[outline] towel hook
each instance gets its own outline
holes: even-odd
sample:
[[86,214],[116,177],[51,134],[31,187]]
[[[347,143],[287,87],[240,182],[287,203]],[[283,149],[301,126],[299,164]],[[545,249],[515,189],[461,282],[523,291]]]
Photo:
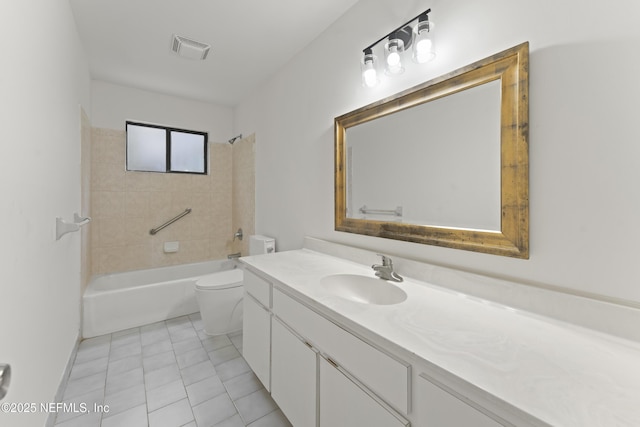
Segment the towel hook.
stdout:
[[56,217],[56,240],[60,240],[62,236],[68,233],[77,231],[83,226],[87,224],[91,221],[91,217],[81,217],[78,213],[74,213],[74,219],[72,223],[67,222],[60,217]]

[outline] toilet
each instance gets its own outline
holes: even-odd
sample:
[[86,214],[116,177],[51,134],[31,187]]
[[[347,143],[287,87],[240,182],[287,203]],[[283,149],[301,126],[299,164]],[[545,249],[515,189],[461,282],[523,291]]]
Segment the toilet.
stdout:
[[[242,299],[244,291],[243,282],[243,270],[235,267],[235,269],[218,272],[200,277],[196,282],[196,298],[201,314],[204,332],[211,336],[226,334],[242,330]],[[275,252],[275,239],[259,235],[252,235],[250,239],[250,255],[266,254]]]

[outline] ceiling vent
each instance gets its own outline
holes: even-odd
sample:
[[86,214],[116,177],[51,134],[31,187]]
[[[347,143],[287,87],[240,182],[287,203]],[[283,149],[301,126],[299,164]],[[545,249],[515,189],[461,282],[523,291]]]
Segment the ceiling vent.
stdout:
[[210,49],[210,45],[203,43],[181,36],[173,34],[171,48],[173,52],[185,58],[197,60],[204,60],[207,56]]

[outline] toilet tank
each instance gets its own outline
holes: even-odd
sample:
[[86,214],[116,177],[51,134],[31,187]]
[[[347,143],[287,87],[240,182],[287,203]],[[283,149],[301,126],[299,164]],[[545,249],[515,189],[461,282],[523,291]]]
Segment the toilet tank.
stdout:
[[250,235],[249,255],[267,254],[275,252],[275,239],[273,238],[261,235]]

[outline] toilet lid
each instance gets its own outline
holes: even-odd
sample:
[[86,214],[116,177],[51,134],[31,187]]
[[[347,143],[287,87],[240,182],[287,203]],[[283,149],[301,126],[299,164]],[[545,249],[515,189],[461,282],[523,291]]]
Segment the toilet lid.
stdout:
[[202,276],[196,281],[196,289],[225,289],[235,287],[242,286],[243,276],[243,271],[240,269],[234,269],[230,270],[222,271]]

